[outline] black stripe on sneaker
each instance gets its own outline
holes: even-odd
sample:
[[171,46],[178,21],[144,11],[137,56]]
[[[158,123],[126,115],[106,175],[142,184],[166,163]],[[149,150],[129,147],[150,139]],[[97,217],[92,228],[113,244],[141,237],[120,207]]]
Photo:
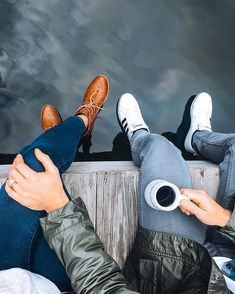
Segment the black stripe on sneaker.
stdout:
[[121,123],[124,124],[126,120],[126,118],[124,118]]
[[123,126],[125,130],[125,132],[128,126],[127,121],[124,126]]

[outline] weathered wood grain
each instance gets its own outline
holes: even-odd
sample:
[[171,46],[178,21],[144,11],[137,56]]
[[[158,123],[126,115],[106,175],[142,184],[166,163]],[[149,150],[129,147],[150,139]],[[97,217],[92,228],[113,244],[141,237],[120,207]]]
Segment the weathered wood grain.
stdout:
[[188,162],[188,164],[190,172],[192,179],[193,188],[196,189],[200,189],[204,190],[214,199],[215,199],[218,191],[219,185],[219,179],[220,179],[218,166],[215,165],[207,162],[203,162],[203,164],[199,164],[202,162],[200,161],[196,162]]
[[97,173],[97,180],[97,232],[103,242],[108,253],[121,265],[123,265],[134,239],[137,226],[137,198],[138,172],[129,171],[121,172]]
[[[135,166],[133,162],[84,162],[80,163],[74,163],[67,172],[62,176],[66,187],[72,198],[80,196],[86,204],[91,219],[97,232],[104,244],[107,251],[119,264],[122,267],[129,251],[132,246],[137,226],[137,218],[138,214],[137,201],[137,197],[139,173],[139,169]],[[215,199],[219,184],[219,173],[218,166],[208,162],[197,161],[187,162],[192,177],[193,187],[196,189],[204,189]],[[8,170],[10,166],[0,166],[0,183],[4,183]]]
[[96,173],[65,173],[62,177],[65,184],[66,188],[71,196],[72,199],[79,197],[81,197],[85,203],[90,217],[92,221],[94,226],[96,226],[96,213],[97,209],[96,204],[97,200],[96,181]]

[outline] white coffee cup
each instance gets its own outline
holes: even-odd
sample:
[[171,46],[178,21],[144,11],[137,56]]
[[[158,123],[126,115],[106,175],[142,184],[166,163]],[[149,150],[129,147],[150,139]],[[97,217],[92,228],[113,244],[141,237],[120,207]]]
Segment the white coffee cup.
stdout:
[[145,190],[145,199],[149,206],[153,208],[154,209],[166,211],[171,211],[177,208],[182,200],[188,200],[190,199],[186,196],[181,194],[179,188],[175,185],[167,181],[158,179],[158,180],[151,181],[147,186]]

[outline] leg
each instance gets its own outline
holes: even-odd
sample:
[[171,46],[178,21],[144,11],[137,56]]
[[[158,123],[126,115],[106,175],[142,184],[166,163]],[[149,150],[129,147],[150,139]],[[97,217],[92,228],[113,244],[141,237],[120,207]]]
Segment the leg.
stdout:
[[139,195],[139,221],[141,226],[145,228],[157,231],[162,231],[168,233],[176,234],[187,237],[202,244],[205,240],[206,236],[206,227],[198,220],[193,216],[189,217],[182,213],[178,207],[175,211],[166,212],[153,209],[146,203],[144,196],[145,189],[149,182],[156,179],[160,179],[167,180],[178,186],[178,188],[191,188],[191,180],[189,172],[185,162],[182,157],[180,152],[175,146],[162,136],[150,133],[148,127],[143,120],[138,103],[132,95],[127,93],[120,97],[117,104],[117,115],[118,121],[123,131],[127,133],[131,145],[132,155],[133,159],[137,166],[140,166]]
[[226,208],[233,209],[233,201],[232,196],[235,192],[235,183],[233,180],[235,173],[235,164],[233,156],[235,148],[235,134],[221,134],[212,132],[211,126],[212,108],[212,99],[210,95],[203,92],[189,98],[185,108],[182,121],[177,132],[177,136],[181,146],[184,146],[184,151],[203,156],[203,158],[210,160],[215,163],[219,164],[220,172],[220,185],[217,197],[217,201]]
[[[55,282],[61,290],[68,290],[68,278],[54,253],[45,242],[39,224],[38,218],[42,216],[43,212],[30,210],[20,205],[7,196],[4,185],[0,191],[0,234],[5,237],[0,239],[0,269],[5,269],[13,267],[20,267],[35,271],[45,276]],[[77,110],[74,117],[70,118],[53,128],[49,129],[60,122],[61,118],[58,112],[53,106],[48,105],[43,109],[49,111],[47,114],[41,112],[42,127],[49,130],[41,135],[30,145],[24,148],[21,152],[26,163],[37,172],[44,171],[43,165],[34,157],[34,149],[38,148],[49,155],[54,163],[58,168],[61,174],[69,167],[75,156],[81,138],[86,130],[86,135],[90,134],[93,128],[97,116],[108,96],[108,91],[109,87],[108,80],[105,76],[97,76],[91,83],[87,89],[82,104]],[[50,268],[48,268],[48,262],[50,259]]]
[[[37,272],[35,264],[35,257],[34,257],[37,240],[43,238],[39,225],[38,218],[42,216],[44,212],[38,211],[33,211],[22,206],[10,198],[7,194],[3,185],[0,191],[0,234],[5,237],[0,239],[0,269],[6,269],[14,267],[19,267],[31,270],[33,265],[33,270]],[[24,157],[25,162],[36,171],[42,171],[44,170],[40,162],[34,157],[34,149],[38,148],[49,155],[61,173],[67,169],[73,160],[80,140],[85,130],[83,121],[77,117],[71,117],[59,125],[42,134],[30,145],[24,148],[21,153]],[[68,279],[62,267],[57,269],[58,262],[54,253],[49,247],[45,245],[44,258],[40,263],[47,262],[45,258],[50,257],[54,262],[51,267],[54,276],[50,277],[52,281],[58,275],[61,279],[61,270],[64,278],[62,282],[67,286]],[[48,277],[47,272],[43,273],[39,272]]]
[[[220,185],[217,197],[217,201],[226,208],[232,210],[234,206],[235,183],[233,180],[235,173],[235,165],[233,155],[235,148],[235,134],[221,134],[212,132],[211,126],[212,106],[212,100],[209,94],[205,93],[200,93],[196,96],[192,96],[188,101],[186,105],[182,121],[177,133],[178,137],[181,137],[181,146],[184,146],[185,151],[198,154],[215,163],[219,164],[220,174]],[[207,248],[211,255],[234,257],[234,245],[230,243],[219,235],[217,228],[209,226],[207,234],[207,242],[204,244]]]
[[148,183],[155,179],[163,179],[173,183],[180,188],[191,188],[191,178],[186,164],[181,155],[180,151],[175,146],[162,136],[150,133],[144,130],[138,130],[130,140],[133,160],[140,168],[139,201],[139,221],[141,226],[148,229],[181,235],[196,241],[202,244],[205,240],[206,236],[206,227],[193,216],[189,217],[183,214],[178,208],[175,210],[170,212],[166,212],[155,210],[149,207],[144,198],[144,192]]
[[[235,188],[235,183],[234,179],[235,175],[235,160],[234,156],[235,148],[235,134],[224,134],[212,132],[204,131],[197,131],[193,136],[192,141],[192,145],[195,150],[206,159],[211,161],[219,165],[220,179],[220,183],[218,192],[216,200],[219,204],[228,209],[233,210],[234,206]],[[207,241],[208,241],[205,245],[208,249],[211,255],[225,256],[230,258],[234,258],[235,251],[233,244],[222,237],[219,233],[217,227],[209,227],[207,234]]]
[[91,133],[90,135],[84,136],[81,142],[82,147],[83,151],[83,152],[85,155],[89,155],[90,153],[90,149],[92,145],[91,141],[92,135]]
[[220,184],[219,189],[216,200],[224,207],[232,210],[234,205],[235,189],[235,159],[234,155],[235,151],[235,134],[222,134],[213,132],[203,131],[197,131],[193,136],[192,144],[196,151],[206,159],[211,161],[219,165],[220,175]]
[[33,169],[37,171],[43,171],[44,169],[40,162],[35,158],[34,153],[34,149],[38,148],[42,151],[48,154],[61,173],[65,172],[72,162],[76,154],[77,148],[84,132],[85,128],[83,121],[78,117],[71,117],[60,124],[44,133],[37,138],[33,143],[25,147],[21,152],[27,165],[28,165]]

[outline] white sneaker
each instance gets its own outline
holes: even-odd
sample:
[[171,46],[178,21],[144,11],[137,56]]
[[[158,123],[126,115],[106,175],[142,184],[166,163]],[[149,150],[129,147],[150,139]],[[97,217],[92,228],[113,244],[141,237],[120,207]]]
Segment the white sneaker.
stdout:
[[148,132],[149,130],[148,126],[145,123],[141,114],[141,112],[137,101],[133,95],[129,93],[126,93],[121,96],[118,101],[116,107],[116,112],[118,121],[121,128],[123,132],[127,134],[129,140],[130,140],[134,132],[140,129],[146,129]]
[[191,153],[196,154],[197,154],[195,150],[193,149],[192,144],[192,138],[194,133],[198,130],[206,130],[211,132],[212,131],[211,127],[212,105],[212,100],[211,96],[207,93],[206,92],[202,92],[197,95],[194,99],[191,106],[190,110],[190,114],[191,122],[189,130],[185,139],[184,145],[186,150]]

